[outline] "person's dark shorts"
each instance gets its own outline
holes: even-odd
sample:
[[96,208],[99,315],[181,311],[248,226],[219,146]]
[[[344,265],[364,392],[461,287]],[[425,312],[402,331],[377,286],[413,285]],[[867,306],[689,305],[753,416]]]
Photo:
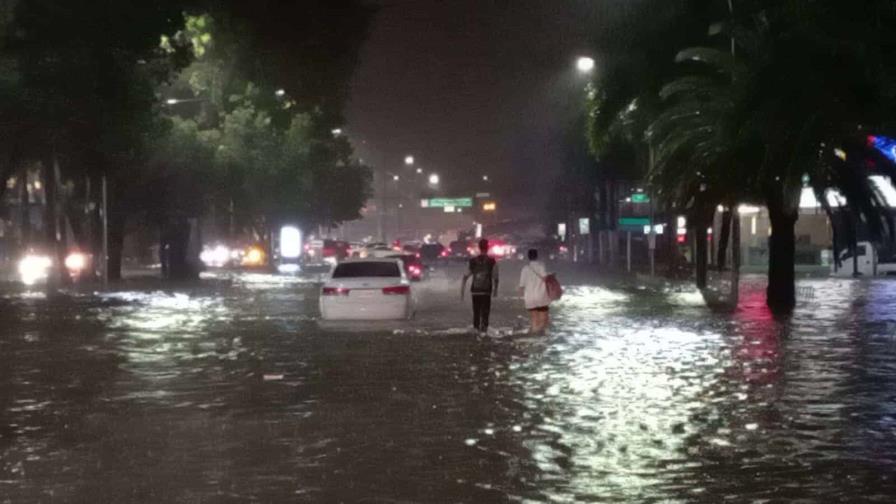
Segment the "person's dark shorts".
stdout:
[[531,312],[547,312],[549,311],[549,307],[547,306],[541,306],[543,307],[538,307],[530,309],[528,310]]

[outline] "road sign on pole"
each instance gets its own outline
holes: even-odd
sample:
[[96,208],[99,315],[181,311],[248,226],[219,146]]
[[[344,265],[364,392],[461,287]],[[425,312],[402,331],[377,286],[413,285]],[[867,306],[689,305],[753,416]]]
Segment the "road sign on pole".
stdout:
[[430,199],[425,199],[421,200],[421,208],[443,208],[447,207],[466,208],[473,208],[473,198],[432,198]]

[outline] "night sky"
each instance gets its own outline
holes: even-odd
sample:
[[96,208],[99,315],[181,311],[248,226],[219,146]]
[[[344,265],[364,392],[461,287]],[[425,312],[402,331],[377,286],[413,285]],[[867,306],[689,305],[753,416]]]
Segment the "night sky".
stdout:
[[[349,134],[366,163],[395,172],[401,170],[404,154],[413,154],[423,168],[442,174],[445,195],[467,195],[483,189],[501,195],[505,207],[539,207],[563,163],[563,133],[574,113],[583,106],[585,79],[574,71],[574,61],[579,54],[589,53],[589,31],[599,24],[592,0],[383,0],[356,74],[348,110]],[[480,180],[485,173],[493,180],[487,188]]]

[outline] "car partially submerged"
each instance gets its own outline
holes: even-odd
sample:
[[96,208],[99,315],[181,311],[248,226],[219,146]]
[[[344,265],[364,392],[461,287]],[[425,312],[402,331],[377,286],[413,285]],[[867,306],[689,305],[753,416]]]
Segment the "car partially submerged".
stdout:
[[320,300],[320,309],[322,318],[327,321],[350,320],[395,320],[408,319],[413,313],[413,301],[410,283],[401,260],[385,258],[370,258],[366,259],[352,259],[341,262],[335,266],[328,281],[321,287]]

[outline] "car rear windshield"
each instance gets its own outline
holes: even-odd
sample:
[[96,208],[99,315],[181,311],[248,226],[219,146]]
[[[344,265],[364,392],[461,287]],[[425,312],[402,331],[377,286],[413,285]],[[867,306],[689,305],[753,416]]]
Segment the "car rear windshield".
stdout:
[[401,273],[397,263],[389,262],[352,262],[339,264],[335,269],[333,273],[333,278],[375,277],[400,277]]

